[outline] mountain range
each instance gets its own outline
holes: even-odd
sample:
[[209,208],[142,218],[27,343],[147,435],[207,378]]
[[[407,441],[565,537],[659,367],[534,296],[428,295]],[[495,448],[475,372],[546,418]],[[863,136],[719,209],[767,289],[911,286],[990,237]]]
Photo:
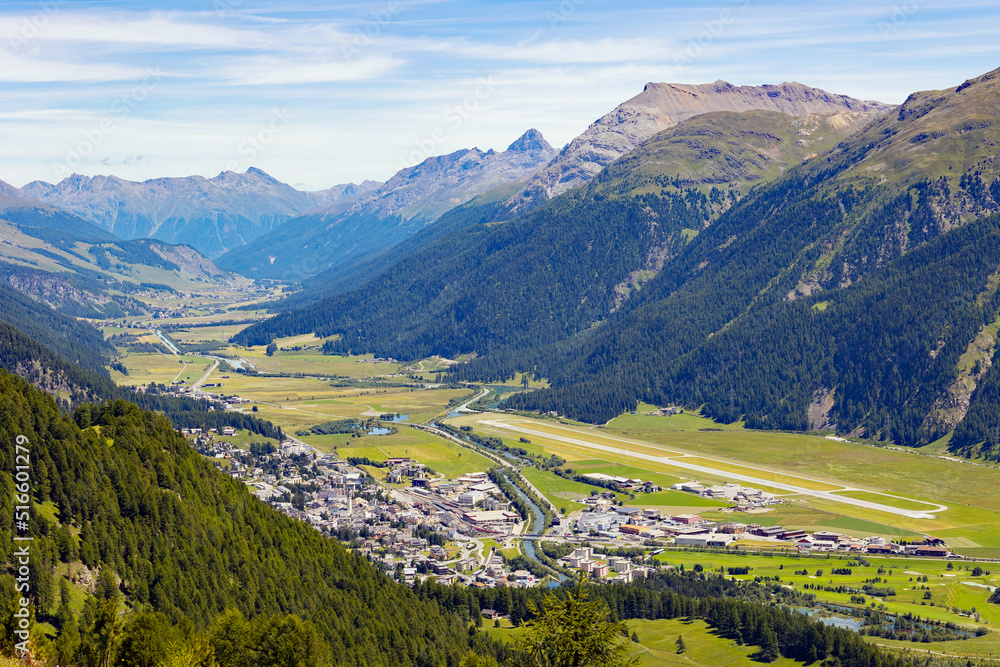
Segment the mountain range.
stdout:
[[20,188],[20,194],[60,207],[123,239],[152,238],[173,244],[187,244],[212,258],[231,248],[245,244],[301,213],[370,191],[381,184],[369,181],[337,186],[320,192],[302,192],[280,182],[258,169],[252,167],[243,174],[226,171],[213,178],[195,176],[180,178],[161,178],[140,182],[132,182],[113,176],[70,176],[55,185],[36,180]]
[[244,344],[307,331],[340,338],[327,344],[331,351],[374,352],[404,357],[474,353],[474,361],[451,368],[452,379],[502,380],[524,370],[550,379],[551,388],[509,398],[509,406],[562,413],[585,421],[604,421],[643,402],[700,406],[713,418],[764,428],[826,429],[909,444],[928,442],[954,430],[953,447],[985,446],[985,424],[1000,412],[999,392],[975,390],[1000,384],[994,369],[997,272],[996,213],[1000,208],[1000,164],[995,156],[1000,127],[1000,72],[994,71],[947,90],[914,93],[899,107],[796,117],[759,111],[700,114],[660,133],[601,172],[591,183],[571,190],[504,224],[473,223],[402,259],[363,286],[248,328],[236,338]]
[[[887,111],[890,106],[834,94],[795,83],[760,86],[736,86],[720,81],[713,84],[697,85],[649,83],[639,95],[606,114],[557,154],[536,130],[530,130],[501,154],[473,149],[431,159],[416,167],[402,170],[381,188],[356,202],[332,206],[326,211],[307,214],[261,238],[260,242],[234,251],[218,259],[225,268],[253,277],[297,279],[330,272],[310,286],[318,294],[328,294],[331,283],[355,286],[360,276],[373,277],[371,269],[390,247],[418,234],[445,212],[481,193],[481,215],[468,215],[467,209],[447,221],[449,231],[471,220],[508,220],[559,193],[588,182],[608,165],[649,138],[687,118],[712,111],[772,110],[797,116],[819,113],[871,114]],[[441,231],[428,229],[423,239],[439,238]],[[427,245],[417,238],[406,246],[412,250]],[[493,157],[474,171],[467,164]],[[498,169],[512,160],[517,168]]]
[[402,169],[378,189],[353,200],[346,200],[296,218],[247,246],[236,249],[219,258],[220,264],[233,271],[255,278],[301,279],[346,262],[370,260],[434,222],[444,213],[492,189],[521,181],[551,160],[556,153],[538,131],[533,129],[526,132],[502,152],[474,148],[429,158],[415,166]]
[[[1000,166],[997,162],[1000,75],[993,71],[947,90],[914,93],[899,108],[835,95],[796,84],[754,87],[648,84],[642,94],[620,106],[557,154],[538,132],[530,130],[503,152],[467,150],[426,160],[365,193],[340,191],[340,200],[288,221],[218,261],[255,278],[309,279],[303,292],[275,307],[283,313],[241,331],[233,342],[252,345],[311,331],[328,338],[326,352],[370,352],[402,358],[471,355],[471,362],[451,367],[452,380],[497,380],[525,371],[549,380],[550,388],[509,398],[510,406],[556,412],[587,421],[602,422],[641,402],[698,406],[715,419],[764,428],[826,429],[913,445],[951,434],[954,448],[985,447],[985,424],[1000,411],[1000,371],[994,372],[998,259],[992,256],[995,213],[1000,212]],[[75,253],[108,275],[139,263],[181,272],[182,250],[115,240],[100,225],[79,221],[76,239],[60,238],[61,228],[81,220],[58,207],[6,185],[0,186],[7,237],[18,233],[43,241],[12,283],[55,305],[51,295],[60,292],[26,271],[76,266]],[[237,279],[188,255],[206,279]],[[5,252],[24,252],[27,245],[14,241]],[[525,200],[533,184],[547,184]]]
[[[432,354],[451,356],[473,351],[481,354],[514,344],[534,347],[586,328],[616,311],[721,213],[740,200],[752,186],[774,178],[816,152],[826,150],[873,118],[876,112],[841,112],[794,117],[774,111],[720,112],[698,115],[662,132],[613,164],[595,179],[501,225],[492,223],[498,202],[484,202],[441,218],[456,230],[436,237],[425,235],[426,244],[407,244],[408,254],[365,285],[279,316],[241,333],[237,340],[258,343],[270,336],[284,336],[311,330],[328,333],[351,330],[342,343],[352,349],[364,336],[365,344],[406,358]],[[306,293],[320,295],[330,290],[313,282]]]
[[505,214],[509,216],[527,211],[540,203],[589,181],[604,168],[654,135],[694,116],[715,111],[743,112],[756,109],[774,111],[794,116],[842,111],[866,113],[886,112],[890,107],[879,102],[858,100],[847,96],[834,94],[794,82],[777,85],[737,86],[721,80],[711,84],[696,85],[663,83],[648,83],[640,93],[596,121],[562,150],[556,158],[533,176],[522,190],[508,200]]

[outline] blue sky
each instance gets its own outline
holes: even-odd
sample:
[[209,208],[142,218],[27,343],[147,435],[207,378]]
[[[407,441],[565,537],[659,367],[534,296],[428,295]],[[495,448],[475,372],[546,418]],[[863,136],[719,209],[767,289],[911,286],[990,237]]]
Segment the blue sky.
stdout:
[[57,181],[70,173],[111,174],[134,180],[259,168],[302,189],[318,189],[349,181],[382,179],[424,157],[473,146],[502,150],[528,128],[537,127],[556,148],[565,144],[597,118],[639,92],[647,81],[702,83],[723,79],[736,84],[798,82],[857,97],[899,104],[912,91],[949,87],[1000,66],[1000,3],[922,0],[816,3],[752,0],[653,2],[554,0],[540,2],[363,0],[351,3],[214,0],[170,2],[44,0],[30,3],[0,1],[0,179],[19,187],[31,180]]

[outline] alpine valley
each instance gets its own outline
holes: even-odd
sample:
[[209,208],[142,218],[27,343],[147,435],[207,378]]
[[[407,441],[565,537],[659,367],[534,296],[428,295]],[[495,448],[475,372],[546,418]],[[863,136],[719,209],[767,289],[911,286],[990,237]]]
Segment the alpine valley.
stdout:
[[1000,657],[1000,470],[1000,69],[941,90],[915,92],[897,107],[793,83],[756,86],[650,83],[557,151],[533,128],[502,150],[470,148],[427,158],[388,177],[305,192],[261,171],[130,181],[109,174],[0,186],[0,587],[0,664],[157,667],[615,665],[805,665],[879,667],[986,665]]

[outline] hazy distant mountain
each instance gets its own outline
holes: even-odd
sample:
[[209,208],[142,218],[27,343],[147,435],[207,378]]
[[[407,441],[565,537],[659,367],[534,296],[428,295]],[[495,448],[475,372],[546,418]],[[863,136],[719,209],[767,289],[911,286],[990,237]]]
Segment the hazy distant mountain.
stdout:
[[54,185],[37,180],[21,188],[20,193],[72,211],[84,219],[125,239],[153,238],[175,244],[186,244],[211,257],[249,242],[301,213],[364,194],[382,184],[375,182],[341,185],[320,192],[302,192],[273,178],[259,169],[251,168],[244,173],[224,172],[213,178],[195,176],[180,178],[160,178],[142,182],[132,182],[113,176],[88,177],[75,174]]
[[[118,239],[115,235],[75,215],[25,194],[20,190],[0,180],[0,219],[34,228],[58,231],[63,230],[70,232],[75,239],[90,241],[114,241]],[[8,245],[10,240],[3,236],[0,236]]]
[[863,101],[792,82],[778,85],[736,86],[720,80],[714,83],[698,85],[658,83],[648,83],[642,92],[599,119],[561,151],[554,160],[532,177],[524,189],[508,201],[506,217],[528,210],[540,203],[589,181],[604,168],[657,133],[693,116],[715,111],[771,110],[794,116],[803,116],[814,113],[825,114],[842,111],[863,112],[886,112],[892,107],[879,102]]
[[299,279],[319,273],[346,260],[364,256],[392,246],[411,236],[449,210],[496,186],[512,183],[523,179],[551,160],[556,152],[536,129],[528,131],[502,152],[465,149],[446,155],[432,157],[415,166],[402,169],[381,187],[355,200],[345,200],[290,221],[245,247],[234,250],[219,258],[219,265],[252,278]]

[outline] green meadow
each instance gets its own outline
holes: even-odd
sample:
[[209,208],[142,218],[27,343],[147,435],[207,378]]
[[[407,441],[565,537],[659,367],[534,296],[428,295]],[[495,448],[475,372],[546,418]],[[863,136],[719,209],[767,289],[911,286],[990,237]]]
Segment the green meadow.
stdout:
[[[875,586],[892,589],[895,595],[882,597],[864,596],[867,604],[882,604],[891,613],[910,613],[938,621],[951,621],[972,630],[981,626],[993,631],[983,637],[959,641],[940,642],[938,650],[965,655],[1000,655],[1000,606],[987,603],[990,592],[985,586],[1000,586],[1000,563],[969,563],[901,556],[886,558],[867,557],[869,565],[861,564],[854,558],[839,554],[783,555],[760,555],[756,552],[737,553],[732,550],[704,552],[669,549],[655,559],[660,563],[690,569],[699,564],[704,570],[725,573],[729,567],[751,567],[749,575],[733,575],[737,579],[751,579],[755,577],[778,577],[781,583],[816,595],[818,600],[848,607],[860,607],[851,600],[852,593],[807,589],[803,586],[862,588],[869,581],[881,579]],[[849,569],[851,574],[833,574],[833,569]],[[973,569],[980,566],[984,573],[974,576]],[[872,638],[881,644],[887,640]],[[919,580],[927,575],[927,583]]]
[[[356,456],[381,461],[391,458],[408,457],[425,464],[438,473],[450,478],[473,472],[484,472],[493,465],[489,460],[470,450],[421,431],[402,426],[397,434],[379,436],[367,435],[360,438],[348,438],[346,443],[338,446],[336,452],[342,458]],[[324,445],[310,442],[320,449],[324,449]],[[304,441],[309,442],[310,437],[303,437]]]
[[[633,619],[626,621],[630,634],[635,631],[639,642],[635,643],[624,639],[632,646],[631,655],[638,658],[643,667],[670,665],[693,667],[718,667],[722,665],[734,667],[749,667],[762,664],[753,658],[758,649],[753,647],[737,645],[735,641],[718,636],[703,620],[660,619],[656,620]],[[483,627],[492,637],[512,644],[523,636],[523,629],[512,627],[509,621],[501,620],[496,628],[493,621],[484,620]],[[802,664],[786,658],[781,658],[771,664],[780,667],[789,667]],[[683,654],[677,654],[677,637],[682,635],[686,649]]]

